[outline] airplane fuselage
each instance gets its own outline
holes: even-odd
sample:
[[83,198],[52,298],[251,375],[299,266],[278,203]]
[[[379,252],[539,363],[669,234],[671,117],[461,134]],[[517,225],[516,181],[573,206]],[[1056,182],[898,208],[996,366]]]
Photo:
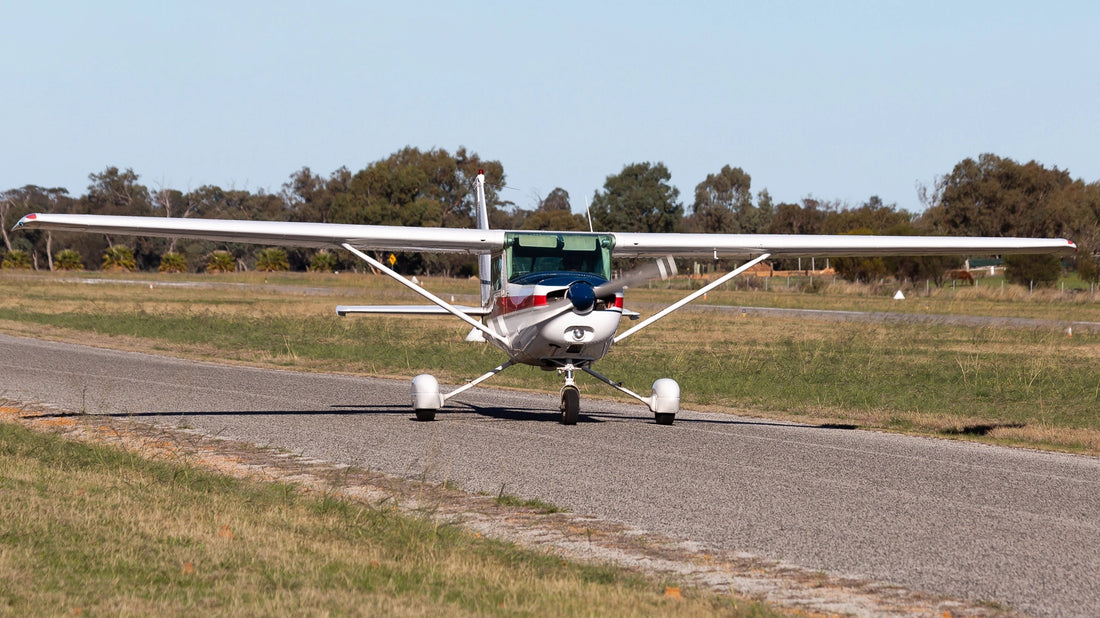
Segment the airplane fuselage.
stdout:
[[615,243],[609,235],[586,233],[507,232],[503,250],[491,257],[492,282],[486,325],[501,337],[492,341],[505,352],[513,362],[554,369],[568,365],[583,366],[603,357],[609,350],[623,313],[623,296],[621,291],[595,292],[599,286],[607,283],[610,275],[610,253]]

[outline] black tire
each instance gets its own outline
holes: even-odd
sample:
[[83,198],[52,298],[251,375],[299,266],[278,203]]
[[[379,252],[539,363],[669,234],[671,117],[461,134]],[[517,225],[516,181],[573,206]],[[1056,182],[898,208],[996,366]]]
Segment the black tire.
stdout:
[[672,425],[674,420],[675,414],[673,413],[655,413],[655,420],[656,424],[661,425]]
[[415,409],[416,420],[422,422],[434,421],[436,413],[436,410],[432,409]]
[[579,392],[576,387],[568,386],[562,389],[560,409],[562,413],[561,422],[564,425],[576,425],[578,421],[580,408]]

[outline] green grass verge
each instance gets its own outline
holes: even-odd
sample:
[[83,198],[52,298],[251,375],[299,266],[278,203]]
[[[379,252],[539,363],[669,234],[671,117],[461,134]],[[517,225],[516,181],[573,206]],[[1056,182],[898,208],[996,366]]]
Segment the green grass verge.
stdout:
[[290,484],[243,481],[175,463],[149,460],[111,447],[81,443],[0,421],[0,615],[652,615],[656,614],[774,616],[769,608],[699,591],[685,591],[683,600],[664,598],[664,585],[615,568],[580,564],[477,536],[430,519],[300,491]]

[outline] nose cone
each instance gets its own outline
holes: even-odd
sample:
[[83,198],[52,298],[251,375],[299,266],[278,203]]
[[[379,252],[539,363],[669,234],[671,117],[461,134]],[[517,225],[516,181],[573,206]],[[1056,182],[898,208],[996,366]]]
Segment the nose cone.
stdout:
[[594,308],[596,297],[594,289],[592,285],[583,281],[577,281],[570,286],[567,293],[567,298],[572,302],[574,309],[577,313],[584,314],[588,313]]

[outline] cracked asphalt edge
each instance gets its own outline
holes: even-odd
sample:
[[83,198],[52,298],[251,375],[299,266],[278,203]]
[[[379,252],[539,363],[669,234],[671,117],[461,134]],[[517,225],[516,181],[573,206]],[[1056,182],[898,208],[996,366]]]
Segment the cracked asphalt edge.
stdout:
[[292,483],[305,492],[339,496],[375,507],[391,507],[403,512],[466,528],[475,533],[571,560],[606,563],[737,598],[764,601],[783,611],[822,616],[947,616],[1004,617],[1021,615],[999,605],[946,597],[885,582],[838,576],[747,553],[718,549],[581,514],[520,506],[503,506],[492,496],[468,493],[442,484],[355,468],[343,464],[307,458],[296,452],[208,435],[187,428],[155,425],[122,416],[92,415],[0,399],[0,421],[20,423],[41,431],[51,431],[80,441],[110,444],[145,457],[185,463],[244,479]]

